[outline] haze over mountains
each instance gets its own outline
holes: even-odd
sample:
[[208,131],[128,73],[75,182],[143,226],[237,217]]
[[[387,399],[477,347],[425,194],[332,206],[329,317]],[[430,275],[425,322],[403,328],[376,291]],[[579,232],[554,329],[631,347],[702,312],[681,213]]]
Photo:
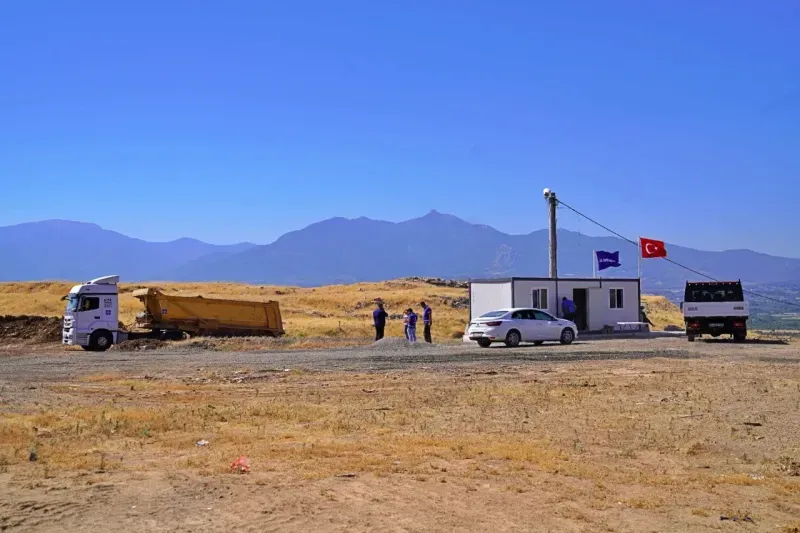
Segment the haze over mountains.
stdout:
[[[85,223],[53,220],[0,227],[0,281],[84,280],[107,274],[118,274],[126,281],[232,281],[269,284],[318,285],[382,280],[407,276],[429,276],[461,279],[506,276],[548,276],[548,232],[542,229],[525,235],[508,235],[484,225],[471,224],[453,216],[433,211],[423,217],[397,223],[367,219],[332,218],[286,234],[269,245],[213,245],[187,238],[169,242],[148,242]],[[739,279],[752,284],[800,281],[800,259],[781,258],[746,250],[708,252],[668,244],[669,258],[720,279]],[[559,276],[592,276],[593,250],[620,251],[622,267],[603,271],[603,277],[637,277],[637,247],[614,237],[591,237],[561,229],[559,233]],[[653,289],[679,288],[688,279],[700,278],[662,259],[642,260],[643,287]]]

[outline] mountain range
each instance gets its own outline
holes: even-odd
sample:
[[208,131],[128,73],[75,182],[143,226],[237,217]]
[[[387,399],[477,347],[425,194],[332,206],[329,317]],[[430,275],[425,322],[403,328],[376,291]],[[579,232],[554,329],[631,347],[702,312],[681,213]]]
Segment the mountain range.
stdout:
[[[166,242],[151,242],[129,237],[89,223],[53,220],[0,227],[0,281],[43,280],[84,280],[107,274],[118,274],[126,281],[228,281],[309,286],[362,281],[375,281],[410,276],[426,276],[459,279],[511,276],[548,276],[548,231],[539,230],[523,235],[508,235],[486,225],[471,224],[454,216],[432,211],[425,216],[397,223],[361,218],[331,218],[283,235],[268,246],[251,244],[214,245],[187,238]],[[790,282],[800,280],[800,259],[776,257],[747,250],[703,251],[667,243],[669,259],[719,279],[739,279],[750,284]],[[593,237],[561,229],[558,233],[559,277],[592,276],[593,250],[620,251],[621,267],[602,271],[603,277],[637,277],[637,246],[615,237]],[[681,288],[687,279],[698,280],[703,278],[662,259],[642,259],[642,278],[645,289]]]

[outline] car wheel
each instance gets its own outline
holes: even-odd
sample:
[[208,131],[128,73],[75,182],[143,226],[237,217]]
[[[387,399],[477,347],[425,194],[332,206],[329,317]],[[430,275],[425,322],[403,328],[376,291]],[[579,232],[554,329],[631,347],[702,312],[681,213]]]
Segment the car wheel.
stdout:
[[107,331],[101,331],[96,331],[90,336],[90,340],[89,344],[93,352],[94,351],[106,351],[112,345],[113,341],[111,334]]
[[521,337],[520,333],[516,330],[510,330],[507,335],[505,341],[506,346],[511,347],[515,347],[519,345],[521,341]]
[[560,343],[564,345],[568,345],[572,343],[574,339],[574,333],[571,328],[565,328],[562,332],[560,339]]
[[545,342],[543,341],[535,341],[532,343],[536,346],[540,346]]
[[483,348],[489,348],[491,345],[491,340],[482,338],[477,340],[478,345]]

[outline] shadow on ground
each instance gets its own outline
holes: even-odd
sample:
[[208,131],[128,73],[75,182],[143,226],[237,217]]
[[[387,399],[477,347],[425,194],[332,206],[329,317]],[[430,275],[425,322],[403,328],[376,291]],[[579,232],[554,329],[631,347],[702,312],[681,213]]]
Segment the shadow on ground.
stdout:
[[747,339],[743,342],[736,343],[731,339],[713,339],[697,339],[700,341],[709,344],[749,344],[772,345],[786,345],[790,344],[785,340],[781,339]]
[[427,353],[423,350],[417,350],[413,354],[403,353],[394,353],[391,357],[383,356],[362,357],[358,358],[361,363],[367,361],[383,368],[401,368],[405,366],[417,366],[421,364],[471,364],[490,363],[505,364],[564,361],[580,361],[631,360],[655,358],[686,359],[699,359],[705,357],[701,354],[692,353],[687,350],[673,349],[654,349],[631,352],[601,351],[588,349],[559,352],[558,348],[549,351],[545,346],[530,350],[528,346],[511,348],[500,346],[485,349],[479,352],[474,351],[446,353]]

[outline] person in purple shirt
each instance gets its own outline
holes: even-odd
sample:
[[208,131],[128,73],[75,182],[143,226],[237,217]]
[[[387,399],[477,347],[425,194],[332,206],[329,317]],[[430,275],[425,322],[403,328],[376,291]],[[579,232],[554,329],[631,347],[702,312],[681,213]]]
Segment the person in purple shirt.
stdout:
[[419,304],[423,309],[424,338],[427,343],[432,343],[431,331],[432,321],[432,311],[430,307],[424,301]]
[[408,315],[408,340],[413,343],[416,342],[416,326],[418,318],[411,308],[407,309]]
[[374,326],[376,331],[376,335],[375,340],[377,341],[383,338],[385,329],[386,321],[388,317],[388,313],[384,309],[383,303],[378,302],[376,309],[373,312],[373,318]]

